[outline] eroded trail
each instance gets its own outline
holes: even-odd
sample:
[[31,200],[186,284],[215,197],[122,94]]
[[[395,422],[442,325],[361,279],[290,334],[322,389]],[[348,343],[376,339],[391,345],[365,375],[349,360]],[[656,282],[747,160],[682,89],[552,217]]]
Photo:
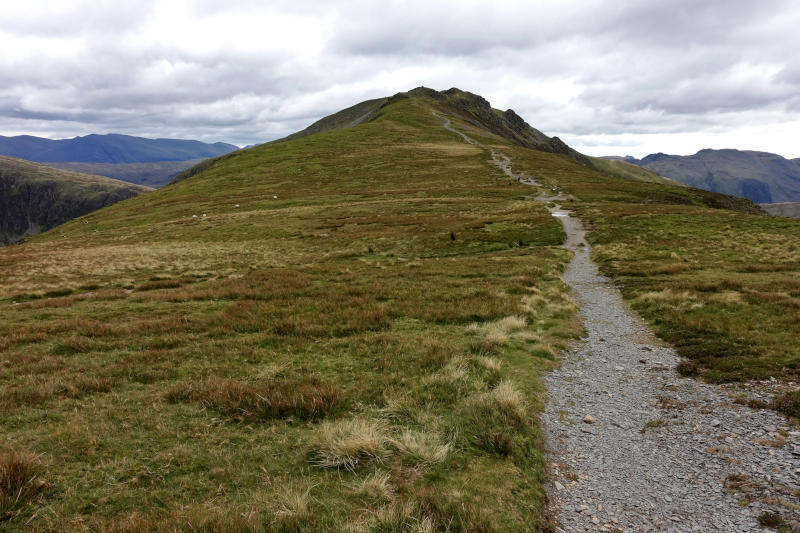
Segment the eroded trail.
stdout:
[[[660,344],[643,321],[627,309],[618,290],[602,277],[592,260],[582,223],[557,205],[549,210],[562,221],[567,237],[566,247],[575,253],[564,275],[580,308],[586,336],[580,347],[564,355],[563,365],[545,378],[550,398],[542,418],[551,470],[550,505],[561,531],[676,531],[718,532],[759,531],[758,517],[767,512],[779,513],[791,528],[800,529],[797,492],[800,488],[800,432],[793,431],[778,413],[734,404],[723,388],[679,376],[675,369],[679,359],[671,349]],[[512,172],[509,157],[491,150],[493,161],[512,179],[537,186],[532,180]],[[443,118],[444,126],[477,146],[481,145],[455,129]],[[536,198],[551,203],[564,199],[556,193]]]

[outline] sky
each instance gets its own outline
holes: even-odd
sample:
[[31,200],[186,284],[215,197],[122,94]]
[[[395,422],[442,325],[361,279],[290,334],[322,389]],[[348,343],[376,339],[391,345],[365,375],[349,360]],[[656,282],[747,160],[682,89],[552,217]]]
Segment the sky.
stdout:
[[774,152],[790,158],[800,158],[800,2],[793,0],[726,0],[392,1],[334,1],[140,0],[136,2],[52,0],[0,1],[0,136],[27,134],[52,138],[104,133],[228,142],[241,146],[264,142],[301,129],[321,117],[367,99],[390,95],[422,85],[440,90],[456,87],[484,96],[495,108],[513,109],[533,126],[590,155],[692,154],[703,148],[736,148]]

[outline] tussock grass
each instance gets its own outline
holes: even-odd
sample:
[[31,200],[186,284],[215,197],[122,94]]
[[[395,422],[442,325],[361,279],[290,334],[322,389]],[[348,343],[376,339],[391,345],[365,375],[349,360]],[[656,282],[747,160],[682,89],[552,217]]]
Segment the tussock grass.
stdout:
[[43,469],[41,464],[35,455],[24,452],[0,452],[0,523],[11,518],[46,490],[47,484],[42,477]]
[[521,450],[522,446],[521,440],[525,439],[526,429],[528,424],[527,403],[524,396],[512,382],[502,381],[490,391],[479,396],[472,404],[469,411],[470,417],[468,429],[472,443],[482,449],[507,456],[515,453]]
[[280,504],[275,513],[277,529],[285,531],[296,531],[301,530],[313,521],[312,499],[310,495],[310,489],[303,490],[296,487],[292,487],[281,495]]
[[405,500],[383,507],[373,514],[367,525],[367,530],[372,532],[399,533],[431,533],[436,530],[434,522],[430,517],[422,516],[419,506],[416,502]]
[[791,391],[793,392],[788,392],[775,399],[775,408],[780,411],[793,418],[800,419],[800,391]]
[[331,384],[309,381],[298,383],[262,383],[254,385],[236,381],[218,378],[209,378],[199,382],[190,382],[173,387],[165,395],[166,399],[172,402],[187,401],[199,402],[208,407],[244,419],[267,420],[277,418],[297,417],[304,420],[313,420],[327,416],[338,408],[343,401],[343,395],[339,388]]
[[399,436],[391,440],[391,444],[402,457],[404,461],[418,467],[422,468],[443,462],[446,460],[451,451],[452,447],[451,443],[442,443],[438,437],[425,432],[409,430],[407,429],[401,432]]
[[367,503],[372,506],[384,504],[393,500],[395,494],[395,490],[391,482],[391,476],[388,472],[376,471],[357,481],[351,485],[352,490],[366,500]]
[[[0,392],[0,411],[8,411],[25,406],[34,406],[58,399],[76,399],[97,393],[106,393],[111,391],[114,385],[113,379],[100,377],[79,375],[66,380],[47,378],[36,378],[27,380],[23,385],[7,389]],[[61,368],[61,364],[56,363],[51,367],[45,366],[39,370],[43,373],[56,368]]]
[[352,470],[363,464],[372,462],[381,463],[388,456],[390,441],[386,425],[378,420],[362,418],[352,418],[328,422],[324,423],[319,427],[312,446],[313,463],[318,466],[329,468],[343,468]]

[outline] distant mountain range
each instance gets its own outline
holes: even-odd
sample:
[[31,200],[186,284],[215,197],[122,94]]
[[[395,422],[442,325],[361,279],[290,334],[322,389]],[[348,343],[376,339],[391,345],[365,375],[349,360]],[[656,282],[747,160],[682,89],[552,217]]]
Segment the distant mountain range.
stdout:
[[29,236],[40,233],[74,218],[150,190],[150,188],[104,177],[60,170],[41,164],[8,157],[0,156],[0,246],[7,245]]
[[162,139],[152,139],[116,134],[99,135],[93,134],[71,139],[54,140],[25,135],[13,137],[0,137],[0,154],[41,163],[59,162],[118,163],[132,163],[176,161],[213,157],[237,150],[237,146],[224,143],[209,144],[194,140]]
[[193,140],[165,139],[152,139],[116,134],[99,135],[94,134],[70,139],[55,140],[25,135],[12,137],[0,136],[0,154],[30,161],[44,163],[58,168],[101,175],[139,184],[157,187],[167,184],[176,174],[204,159],[219,156],[238,150],[237,146],[221,142],[211,144]]
[[794,202],[800,201],[800,159],[787,159],[779,155],[765,152],[724,149],[720,150],[704,149],[691,156],[682,156],[659,153],[649,155],[642,159],[612,156],[604,159],[620,160],[647,168],[663,176],[697,188],[747,198],[759,203]]

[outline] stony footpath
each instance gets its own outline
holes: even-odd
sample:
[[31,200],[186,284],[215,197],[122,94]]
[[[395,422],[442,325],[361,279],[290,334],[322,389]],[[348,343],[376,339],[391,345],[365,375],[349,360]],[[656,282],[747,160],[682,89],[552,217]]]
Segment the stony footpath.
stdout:
[[[800,532],[800,432],[775,411],[754,409],[732,401],[737,387],[719,387],[680,376],[675,370],[680,358],[654,336],[645,323],[626,307],[618,290],[602,276],[591,259],[582,222],[556,204],[566,198],[553,189],[535,199],[549,203],[551,214],[561,220],[568,238],[564,246],[575,253],[563,277],[579,305],[586,334],[582,344],[563,356],[563,364],[545,379],[550,398],[542,417],[551,482],[548,487],[550,511],[560,532],[739,532],[763,530],[762,523],[779,520],[785,531]],[[541,187],[527,177],[513,173],[508,156],[491,150],[493,162],[515,181]],[[473,145],[481,145],[456,129],[444,118],[443,125]]]
[[788,426],[785,419],[771,410],[756,410],[733,402],[726,389],[679,376],[675,369],[679,359],[673,351],[659,342],[642,321],[627,309],[618,290],[609,284],[591,261],[581,222],[556,207],[552,212],[562,220],[569,237],[566,246],[576,254],[565,273],[565,280],[572,288],[582,314],[586,335],[583,345],[564,356],[563,365],[545,378],[550,397],[543,418],[553,482],[550,491],[551,509],[560,526],[559,531],[665,531],[729,532],[761,530],[758,519],[767,520],[769,512],[779,515],[790,531],[800,531],[800,432]]

